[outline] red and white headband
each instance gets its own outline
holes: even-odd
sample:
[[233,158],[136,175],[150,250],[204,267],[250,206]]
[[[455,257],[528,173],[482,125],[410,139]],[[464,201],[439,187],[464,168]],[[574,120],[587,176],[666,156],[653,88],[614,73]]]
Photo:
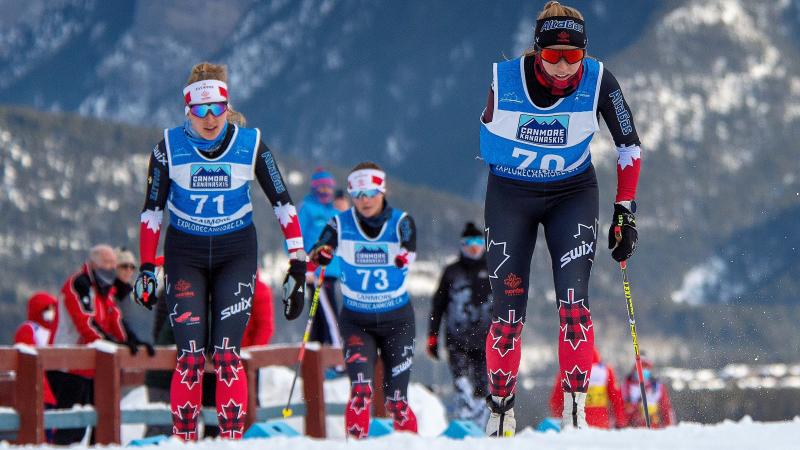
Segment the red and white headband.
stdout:
[[221,102],[228,102],[228,91],[227,84],[219,80],[209,79],[195,82],[185,87],[183,90],[185,105],[185,113],[188,114],[190,105]]
[[361,169],[351,173],[348,177],[348,192],[352,194],[355,192],[373,190],[377,190],[383,193],[386,191],[386,175],[383,171],[375,169]]

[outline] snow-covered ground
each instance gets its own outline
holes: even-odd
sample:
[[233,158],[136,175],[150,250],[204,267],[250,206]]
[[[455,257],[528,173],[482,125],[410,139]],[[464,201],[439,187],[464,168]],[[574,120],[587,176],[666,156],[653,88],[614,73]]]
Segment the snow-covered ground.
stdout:
[[[538,433],[528,429],[523,431],[513,439],[472,439],[458,441],[445,438],[404,435],[399,434],[360,442],[345,441],[341,438],[318,440],[303,437],[293,438],[275,438],[267,440],[248,440],[236,442],[226,442],[213,440],[190,444],[184,444],[173,439],[156,448],[167,450],[208,450],[212,449],[233,450],[250,450],[256,448],[268,448],[272,450],[356,450],[360,449],[379,450],[480,450],[578,449],[583,450],[608,449],[749,449],[768,448],[775,450],[797,448],[797,438],[800,434],[800,418],[791,422],[769,423],[757,423],[744,419],[738,423],[728,422],[716,425],[702,425],[685,423],[673,428],[656,431],[637,429],[614,431],[590,430],[561,434],[553,432]],[[0,449],[13,448],[7,444],[0,444]],[[49,446],[24,448],[55,449]],[[103,448],[116,449],[121,447],[111,446]],[[87,447],[70,447],[76,450]]]

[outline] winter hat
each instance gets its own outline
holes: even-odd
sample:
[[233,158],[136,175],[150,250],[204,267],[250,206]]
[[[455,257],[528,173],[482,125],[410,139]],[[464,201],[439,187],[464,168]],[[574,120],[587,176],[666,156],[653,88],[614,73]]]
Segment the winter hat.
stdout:
[[311,177],[311,185],[312,189],[321,186],[330,186],[332,187],[336,185],[335,177],[329,172],[321,168],[317,168]]
[[57,305],[57,300],[50,294],[46,292],[40,291],[33,294],[28,301],[28,320],[30,320],[42,324],[42,313],[51,306],[54,307]]
[[131,251],[124,248],[120,248],[116,250],[117,267],[118,266],[129,264],[136,265],[135,257]]
[[471,237],[477,237],[475,236],[483,237],[483,232],[477,228],[475,224],[471,222],[467,222],[461,236],[462,238]]

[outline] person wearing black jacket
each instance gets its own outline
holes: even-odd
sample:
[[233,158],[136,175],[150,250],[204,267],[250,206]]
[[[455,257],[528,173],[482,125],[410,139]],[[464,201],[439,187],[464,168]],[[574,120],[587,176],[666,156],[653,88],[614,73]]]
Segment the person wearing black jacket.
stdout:
[[489,327],[492,298],[485,255],[485,241],[482,232],[470,221],[461,234],[461,253],[459,259],[445,268],[438,288],[433,298],[427,346],[429,356],[439,360],[439,337],[442,320],[445,316],[445,340],[448,353],[448,360],[457,396],[456,415],[459,419],[481,421],[485,411],[483,398],[487,395],[488,380],[486,373],[485,344],[486,334]]

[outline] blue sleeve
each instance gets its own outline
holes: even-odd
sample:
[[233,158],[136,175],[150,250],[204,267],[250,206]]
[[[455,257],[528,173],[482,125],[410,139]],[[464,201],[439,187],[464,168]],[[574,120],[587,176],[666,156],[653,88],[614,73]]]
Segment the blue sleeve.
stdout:
[[298,212],[298,219],[300,223],[301,232],[304,237],[305,250],[308,254],[316,241],[317,236],[311,236],[313,225],[313,219],[308,212],[310,208],[308,207],[306,202],[303,202]]

